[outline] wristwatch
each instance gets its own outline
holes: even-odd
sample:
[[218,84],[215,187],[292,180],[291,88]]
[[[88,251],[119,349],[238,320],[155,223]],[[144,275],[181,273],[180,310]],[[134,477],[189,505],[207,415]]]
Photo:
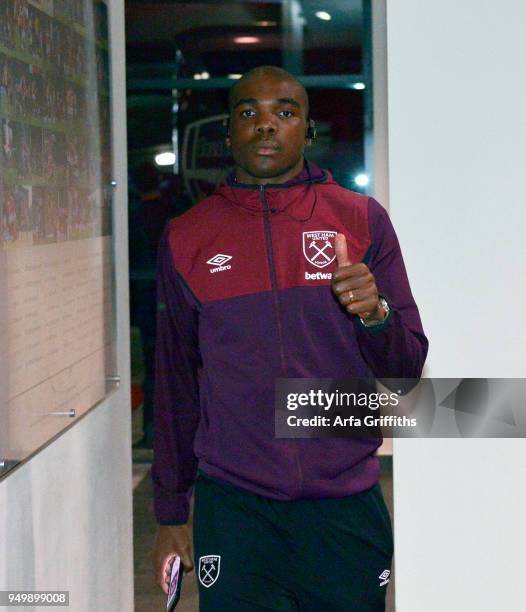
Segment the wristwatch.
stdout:
[[379,321],[367,321],[361,318],[360,317],[360,322],[366,327],[374,327],[380,325],[384,323],[388,317],[390,312],[390,308],[385,298],[379,295],[379,304],[384,310],[385,314],[383,319]]

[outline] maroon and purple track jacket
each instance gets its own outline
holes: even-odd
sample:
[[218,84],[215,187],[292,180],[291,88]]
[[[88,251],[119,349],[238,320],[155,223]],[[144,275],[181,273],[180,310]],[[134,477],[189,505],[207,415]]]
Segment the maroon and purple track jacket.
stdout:
[[[227,180],[213,194],[185,214],[170,221],[160,244],[158,270],[158,314],[153,466],[154,506],[157,519],[161,524],[181,524],[188,520],[189,500],[198,467],[210,475],[259,495],[280,500],[341,497],[369,489],[379,479],[378,439],[275,439],[274,434],[274,381],[276,377],[311,378],[382,377],[420,377],[428,347],[416,305],[412,297],[399,245],[387,213],[375,200],[339,187],[329,173],[310,164],[295,180],[282,185],[247,186]],[[375,277],[379,292],[390,304],[391,313],[384,323],[368,329],[339,305],[330,288],[330,274],[335,267],[334,238],[337,231],[346,235],[351,262],[365,262]]]

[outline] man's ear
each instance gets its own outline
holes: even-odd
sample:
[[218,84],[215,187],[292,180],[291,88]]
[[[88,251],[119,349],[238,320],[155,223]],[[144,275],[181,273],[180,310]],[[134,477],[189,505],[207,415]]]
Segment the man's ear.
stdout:
[[310,144],[316,139],[316,131],[315,122],[314,120],[309,118],[307,121],[307,127],[305,137],[306,140],[310,141],[309,145]]

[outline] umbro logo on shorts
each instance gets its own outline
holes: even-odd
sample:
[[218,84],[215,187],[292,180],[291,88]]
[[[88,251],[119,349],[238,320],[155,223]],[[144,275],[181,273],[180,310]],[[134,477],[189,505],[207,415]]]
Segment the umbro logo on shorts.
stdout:
[[384,586],[388,584],[390,579],[390,570],[385,569],[379,576],[380,583],[379,585],[380,587]]
[[201,556],[199,560],[198,579],[203,586],[207,588],[211,587],[217,580],[219,578],[221,555],[208,555],[206,556]]

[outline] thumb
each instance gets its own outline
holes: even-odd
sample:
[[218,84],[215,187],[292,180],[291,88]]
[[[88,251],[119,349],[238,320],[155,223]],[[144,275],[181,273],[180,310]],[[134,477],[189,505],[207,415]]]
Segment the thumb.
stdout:
[[335,239],[335,248],[337,263],[338,267],[347,266],[351,265],[351,262],[349,258],[346,238],[345,235],[338,233]]
[[189,573],[193,571],[194,567],[193,558],[193,552],[192,548],[187,550],[181,551],[181,560],[185,573]]

